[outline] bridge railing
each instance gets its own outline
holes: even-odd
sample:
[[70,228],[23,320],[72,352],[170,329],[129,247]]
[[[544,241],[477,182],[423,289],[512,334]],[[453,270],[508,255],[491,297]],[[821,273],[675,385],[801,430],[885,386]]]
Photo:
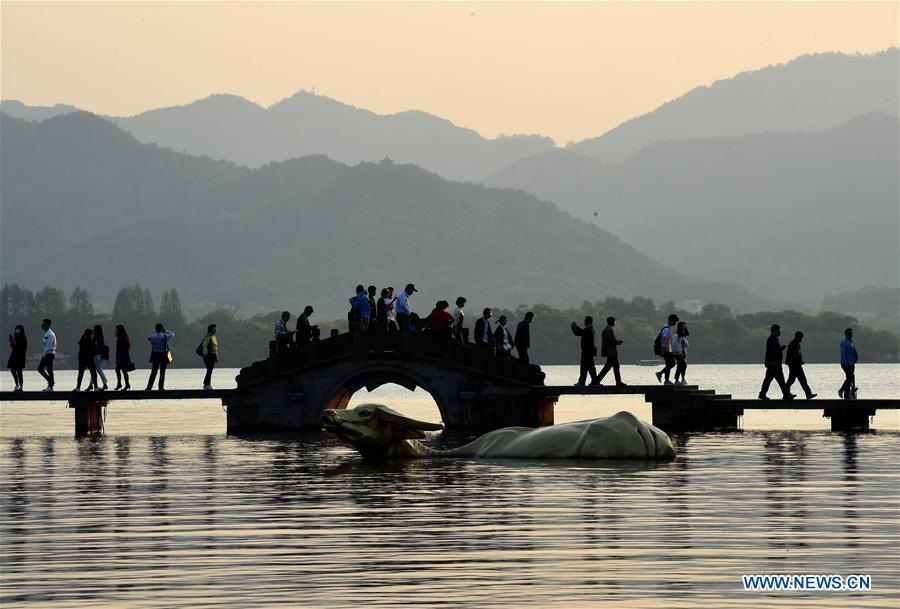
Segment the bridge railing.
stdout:
[[311,341],[282,345],[271,341],[269,357],[242,369],[237,379],[239,386],[307,368],[326,365],[341,359],[357,356],[374,357],[381,355],[392,358],[405,357],[425,358],[440,362],[448,367],[473,371],[489,376],[512,380],[531,385],[542,385],[545,377],[539,366],[522,362],[516,358],[500,358],[490,351],[471,344],[436,338],[426,334],[401,332],[369,333],[351,332],[333,335],[322,340],[315,336]]

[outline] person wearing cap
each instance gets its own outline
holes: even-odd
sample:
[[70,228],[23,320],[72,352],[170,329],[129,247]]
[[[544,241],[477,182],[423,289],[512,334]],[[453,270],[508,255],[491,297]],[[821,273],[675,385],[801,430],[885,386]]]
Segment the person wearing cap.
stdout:
[[510,358],[514,342],[509,330],[506,328],[508,319],[506,315],[501,315],[498,320],[498,324],[494,333],[494,342],[497,347],[497,356],[501,358]]
[[492,315],[492,308],[484,308],[482,317],[476,321],[474,329],[474,341],[476,345],[491,352],[493,345],[493,333],[490,324],[490,319]]
[[410,330],[410,325],[411,309],[409,299],[413,293],[418,292],[413,283],[409,283],[405,287],[403,292],[397,297],[395,307],[397,322],[400,330]]
[[606,358],[606,362],[604,366],[601,370],[597,379],[597,384],[599,385],[607,373],[612,369],[617,386],[625,386],[621,379],[620,372],[620,365],[618,359],[618,346],[624,342],[618,339],[614,334],[615,318],[610,315],[607,319],[607,326],[601,333],[601,356]]
[[520,360],[525,364],[529,363],[528,351],[530,348],[530,325],[534,318],[534,312],[528,311],[522,320],[517,325],[514,339],[514,343]]

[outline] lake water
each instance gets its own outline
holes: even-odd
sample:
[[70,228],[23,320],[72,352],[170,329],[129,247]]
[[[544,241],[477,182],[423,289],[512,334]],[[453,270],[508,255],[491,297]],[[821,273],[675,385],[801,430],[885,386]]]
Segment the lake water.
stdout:
[[[832,434],[820,411],[748,412],[741,432],[674,435],[678,458],[669,463],[481,460],[363,462],[353,450],[318,432],[283,438],[232,438],[225,436],[225,415],[217,401],[114,403],[107,410],[105,438],[73,440],[72,412],[62,404],[3,405],[0,409],[0,606],[9,607],[622,607],[897,607],[900,603],[900,413],[884,411],[873,422],[876,433]],[[870,592],[745,592],[741,574],[871,574]],[[689,369],[689,381],[740,397],[755,397],[761,377],[761,366],[697,366]],[[640,397],[563,397],[555,410],[557,422],[604,416],[625,408],[649,421],[650,410]],[[440,419],[431,397],[392,386],[354,396],[354,403],[378,400],[419,419]],[[857,374],[861,397],[900,397],[900,366],[860,365]],[[837,366],[807,366],[813,390],[831,398],[843,378]],[[167,387],[197,387],[203,371],[172,369]],[[548,367],[548,384],[574,383],[577,367]],[[646,383],[653,368],[623,367],[626,383]],[[467,439],[449,432],[428,439],[434,445],[453,446]],[[216,387],[231,387],[236,370],[221,370],[213,377]],[[58,388],[74,387],[74,372],[59,372]],[[41,387],[35,373],[26,373],[26,387]],[[146,372],[137,371],[134,387],[146,381]]]

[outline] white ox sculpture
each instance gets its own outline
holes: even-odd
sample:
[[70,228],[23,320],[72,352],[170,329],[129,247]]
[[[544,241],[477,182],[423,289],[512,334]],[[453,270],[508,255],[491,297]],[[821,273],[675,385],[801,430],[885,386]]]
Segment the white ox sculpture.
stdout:
[[623,411],[611,416],[592,420],[573,422],[541,428],[511,427],[489,432],[466,445],[442,452],[425,446],[417,440],[425,437],[424,431],[433,431],[443,429],[442,424],[416,421],[380,404],[364,404],[351,409],[326,409],[323,416],[325,429],[356,449],[365,457],[413,458],[426,457],[560,458],[589,459],[671,459],[675,457],[675,451],[670,439],[665,432],[636,418],[633,414]]

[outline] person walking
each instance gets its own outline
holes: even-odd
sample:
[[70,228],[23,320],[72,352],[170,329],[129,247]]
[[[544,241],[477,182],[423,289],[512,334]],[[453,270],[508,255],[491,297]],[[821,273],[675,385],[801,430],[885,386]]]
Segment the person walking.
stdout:
[[676,362],[675,377],[675,385],[687,385],[685,377],[687,365],[687,351],[689,346],[688,339],[689,332],[685,321],[680,320],[677,324],[675,332],[671,335],[672,339],[672,352]]
[[498,324],[494,332],[494,343],[496,346],[496,353],[499,358],[507,359],[511,357],[511,353],[514,341],[507,327],[508,319],[506,315],[501,315],[498,320]]
[[789,373],[786,383],[787,390],[789,391],[796,379],[804,391],[807,400],[812,399],[817,395],[810,390],[803,367],[804,363],[801,351],[801,345],[804,335],[802,331],[797,331],[793,340],[791,340],[787,346],[785,358],[785,362],[788,367]]
[[37,369],[38,373],[48,382],[47,387],[42,391],[47,392],[54,392],[54,361],[57,348],[57,339],[55,334],[51,329],[52,322],[49,318],[42,319],[41,329],[43,330],[42,339],[42,356]]
[[534,312],[528,311],[523,318],[517,325],[514,339],[514,343],[520,360],[526,364],[530,364],[528,353],[530,346],[530,326],[535,316]]
[[463,297],[458,297],[455,302],[455,308],[452,315],[454,319],[453,328],[453,337],[458,342],[464,343],[468,342],[468,337],[464,326],[465,320],[464,308],[467,302],[467,299]]
[[614,374],[615,382],[616,386],[627,386],[622,382],[620,372],[620,366],[618,358],[618,346],[624,342],[616,337],[614,332],[614,328],[616,320],[612,315],[607,318],[607,325],[601,333],[601,356],[607,359],[597,378],[597,385],[600,385],[608,372],[612,370]]
[[767,338],[765,360],[766,374],[758,397],[761,400],[769,400],[767,392],[773,379],[776,380],[783,395],[783,399],[790,400],[797,396],[790,393],[786,385],[782,368],[782,358],[783,352],[786,346],[780,345],[779,337],[781,333],[781,327],[777,324],[773,324],[770,329],[770,336]]
[[151,390],[158,373],[159,377],[158,390],[164,390],[165,378],[166,369],[171,360],[171,354],[168,347],[168,341],[174,337],[174,332],[166,330],[162,323],[155,324],[155,332],[147,337],[151,345],[150,363],[152,364],[151,372],[146,389]]
[[212,390],[211,381],[213,370],[218,360],[218,352],[217,329],[216,323],[208,325],[206,336],[202,341],[200,347],[206,371],[203,382],[203,390]]
[[578,380],[575,385],[584,387],[587,375],[590,375],[591,381],[590,385],[594,385],[598,382],[594,359],[597,353],[595,337],[595,331],[593,327],[593,320],[591,316],[586,316],[584,320],[584,327],[580,329],[574,320],[571,324],[572,333],[580,337],[581,346],[580,371]]
[[396,317],[396,321],[400,330],[404,330],[409,331],[411,323],[411,307],[409,299],[413,293],[418,291],[412,283],[406,285],[403,292],[397,297],[395,305]]
[[300,316],[298,316],[296,326],[296,343],[309,343],[312,337],[312,326],[309,321],[309,319],[314,312],[313,306],[306,305]]
[[858,360],[858,355],[853,338],[853,332],[852,328],[847,328],[844,333],[845,338],[840,344],[840,359],[841,367],[845,374],[845,380],[838,392],[839,397],[843,399],[855,399],[857,395],[857,389],[855,383],[855,365]]
[[22,392],[24,386],[23,371],[25,367],[27,352],[27,338],[25,332],[24,326],[18,324],[14,329],[13,333],[9,335],[9,343],[11,351],[7,363],[7,367],[10,371],[15,383],[14,392]]
[[92,329],[87,328],[78,342],[78,356],[77,354],[78,366],[77,382],[75,392],[81,391],[81,387],[85,371],[89,371],[90,377],[90,382],[87,390],[90,391],[96,387],[96,371],[94,365],[96,349],[95,351],[94,333]]
[[94,368],[96,373],[95,377],[95,384],[98,377],[103,383],[103,387],[99,388],[99,385],[94,387],[104,391],[108,389],[108,380],[103,368],[103,362],[109,360],[109,347],[105,342],[101,325],[95,325],[93,329],[94,349]]
[[477,320],[474,327],[474,341],[476,345],[490,352],[493,346],[493,332],[490,323],[490,319],[492,316],[492,308],[484,308],[482,317]]
[[[129,372],[133,371],[135,367],[130,355],[131,342],[126,330],[123,325],[120,324],[115,326],[115,343],[116,347],[115,364],[115,370],[117,381],[117,385],[114,390],[124,390],[126,391],[131,389],[129,376]],[[123,388],[122,381],[123,375],[125,383]]]
[[287,323],[291,316],[290,311],[283,311],[281,314],[280,319],[276,321],[274,328],[274,337],[276,342],[277,348],[279,352],[287,351],[290,347],[294,333],[287,329]]
[[663,382],[663,375],[665,378],[664,385],[670,385],[674,384],[670,380],[670,372],[676,365],[676,361],[672,351],[672,342],[671,337],[674,332],[679,319],[676,314],[669,314],[667,323],[661,330],[658,338],[660,349],[660,355],[662,355],[665,364],[664,368],[656,373],[657,382]]

